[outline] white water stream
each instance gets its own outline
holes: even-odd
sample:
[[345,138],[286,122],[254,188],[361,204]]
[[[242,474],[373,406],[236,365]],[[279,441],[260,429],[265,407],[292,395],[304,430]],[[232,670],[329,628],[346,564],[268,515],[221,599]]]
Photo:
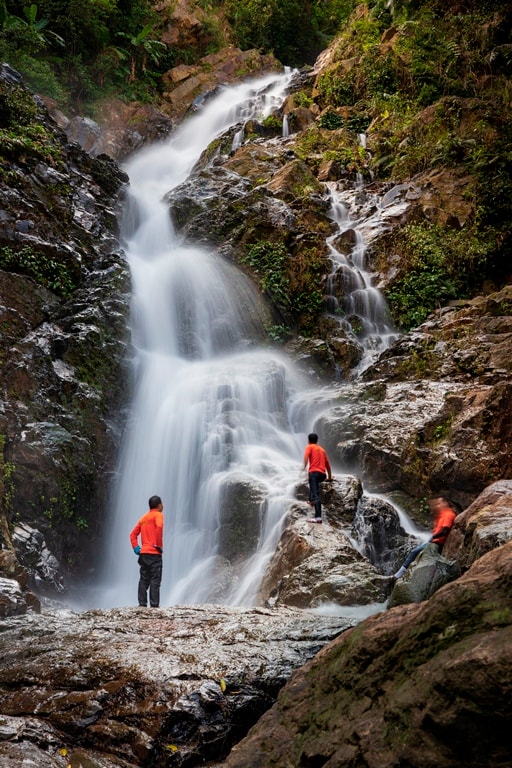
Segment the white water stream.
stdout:
[[[312,429],[317,405],[325,406],[325,392],[316,400],[289,360],[254,343],[263,336],[258,298],[251,284],[240,272],[204,249],[184,244],[174,232],[163,196],[186,179],[203,150],[226,129],[253,117],[265,117],[281,104],[292,76],[287,72],[225,89],[178,129],[169,140],[138,153],[127,166],[132,194],[122,225],[122,239],[132,272],[133,288],[131,329],[134,349],[134,394],[113,492],[113,506],[109,528],[111,535],[106,554],[107,572],[99,603],[106,607],[134,604],[139,569],[128,539],[129,530],[146,510],[149,496],[159,493],[165,505],[164,568],[160,605],[217,601],[235,605],[251,605],[265,567],[277,545],[286,513],[298,483],[305,478],[300,468],[307,433]],[[228,488],[240,478],[262,489],[259,542],[255,553],[234,577],[217,552]],[[378,326],[373,323],[371,334],[378,336]]]

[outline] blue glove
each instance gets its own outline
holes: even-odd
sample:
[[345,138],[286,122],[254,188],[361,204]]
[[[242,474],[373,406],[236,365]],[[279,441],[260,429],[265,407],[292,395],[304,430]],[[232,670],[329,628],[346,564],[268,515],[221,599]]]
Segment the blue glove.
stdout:
[[139,555],[141,550],[141,547],[139,546],[137,546],[133,548],[134,553],[137,555]]

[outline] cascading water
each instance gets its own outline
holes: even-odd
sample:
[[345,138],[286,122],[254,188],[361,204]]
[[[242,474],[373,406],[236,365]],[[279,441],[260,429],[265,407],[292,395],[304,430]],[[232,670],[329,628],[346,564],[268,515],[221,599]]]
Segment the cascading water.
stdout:
[[331,199],[330,214],[337,226],[337,231],[327,240],[333,265],[328,281],[326,300],[327,309],[336,319],[345,332],[352,333],[362,348],[362,359],[353,374],[358,375],[376,360],[379,355],[397,338],[397,333],[390,322],[386,304],[381,292],[374,286],[372,274],[368,270],[366,261],[369,242],[385,229],[386,217],[396,216],[406,204],[402,201],[396,203],[394,194],[379,200],[378,195],[368,195],[359,183],[353,188],[339,190],[335,184],[329,184]]
[[[146,509],[149,496],[159,494],[165,503],[164,574],[160,604],[219,602],[236,605],[253,605],[263,573],[279,539],[286,514],[302,476],[300,465],[307,432],[331,395],[309,391],[290,361],[256,343],[263,338],[264,313],[259,296],[246,276],[211,252],[184,244],[174,232],[163,196],[185,180],[204,149],[228,128],[271,114],[283,102],[292,74],[287,72],[225,89],[185,123],[167,141],[140,152],[127,166],[130,182],[130,196],[122,224],[122,239],[132,272],[132,324],[134,393],[113,492],[113,508],[101,597],[94,602],[106,606],[134,604],[139,569],[128,542],[129,531]],[[226,524],[236,498],[248,488],[259,496],[257,533],[252,552],[236,567],[221,555]],[[235,137],[236,144],[244,139],[240,131]],[[339,206],[339,222],[344,214]]]
[[293,433],[287,419],[287,391],[297,377],[290,363],[278,355],[251,345],[263,335],[258,295],[246,277],[208,251],[182,244],[173,230],[163,196],[185,179],[204,148],[227,128],[253,116],[266,117],[281,103],[290,80],[291,72],[226,89],[186,123],[166,142],[139,153],[128,166],[132,194],[121,229],[133,280],[132,335],[134,350],[134,397],[114,491],[114,511],[106,577],[109,587],[102,592],[104,605],[132,604],[136,593],[137,565],[127,540],[129,530],[146,509],[149,496],[157,492],[164,499],[165,547],[162,605],[206,602],[216,596],[220,560],[216,546],[222,537],[223,513],[233,477],[246,484],[256,483],[262,496],[259,540],[256,553],[237,578],[224,578],[230,585],[220,597],[222,602],[251,604],[258,585],[258,577],[277,544],[284,512],[293,495],[305,436]]

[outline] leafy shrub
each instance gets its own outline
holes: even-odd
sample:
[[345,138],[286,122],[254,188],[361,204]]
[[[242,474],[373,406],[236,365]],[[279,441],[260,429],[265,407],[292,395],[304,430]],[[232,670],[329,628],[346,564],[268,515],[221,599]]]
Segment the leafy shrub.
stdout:
[[79,269],[75,263],[60,261],[41,252],[37,252],[28,246],[24,246],[16,250],[10,247],[7,246],[0,248],[0,268],[6,271],[26,275],[63,298],[68,297],[79,284]]
[[385,292],[394,321],[404,331],[420,325],[431,312],[452,300],[469,297],[485,275],[494,246],[470,232],[464,233],[429,224],[408,224],[395,235],[395,247],[402,257],[402,273]]
[[315,320],[321,311],[323,304],[322,292],[319,287],[319,273],[321,269],[321,262],[310,253],[298,254],[291,258],[284,244],[262,241],[249,246],[242,262],[249,265],[259,277],[261,290],[266,293],[272,303],[285,318],[305,332],[311,331]]

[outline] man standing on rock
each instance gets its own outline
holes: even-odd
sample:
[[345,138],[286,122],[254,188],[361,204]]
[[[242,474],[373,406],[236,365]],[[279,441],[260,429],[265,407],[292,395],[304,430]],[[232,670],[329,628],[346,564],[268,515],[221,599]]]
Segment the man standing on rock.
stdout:
[[320,489],[320,485],[326,478],[331,482],[332,476],[331,466],[325,449],[318,444],[318,436],[315,432],[308,435],[308,444],[305,449],[304,456],[304,471],[309,466],[308,478],[309,486],[309,502],[315,507],[315,517],[308,520],[308,522],[317,523],[322,523],[321,510]]
[[[144,514],[134,527],[130,534],[130,541],[134,552],[138,557],[138,561],[140,568],[140,577],[138,587],[138,604],[142,607],[147,607],[147,593],[149,588],[149,599],[150,607],[159,608],[160,596],[160,587],[162,575],[163,531],[163,505],[160,496],[154,495],[149,500],[149,511]],[[141,545],[138,544],[139,534],[141,539]]]
[[456,514],[448,500],[442,496],[430,498],[428,503],[434,518],[433,531],[431,538],[426,542],[413,549],[406,558],[403,564],[394,575],[396,579],[401,578],[405,573],[409,566],[426,546],[431,543],[436,544],[440,554],[455,520]]

